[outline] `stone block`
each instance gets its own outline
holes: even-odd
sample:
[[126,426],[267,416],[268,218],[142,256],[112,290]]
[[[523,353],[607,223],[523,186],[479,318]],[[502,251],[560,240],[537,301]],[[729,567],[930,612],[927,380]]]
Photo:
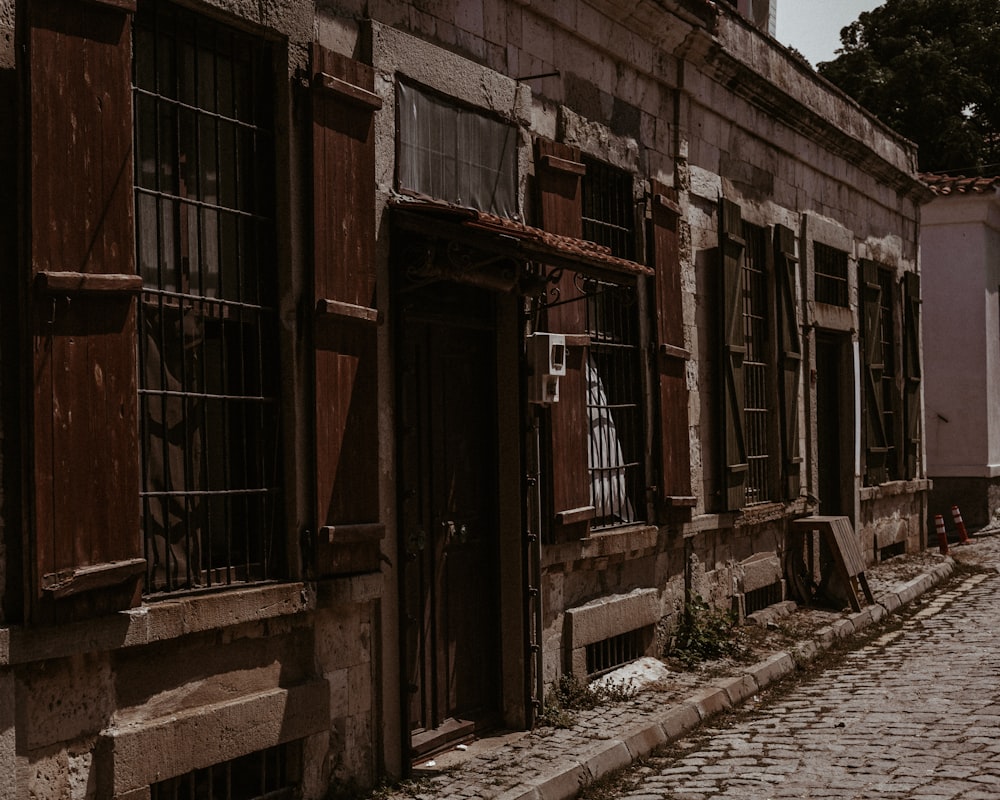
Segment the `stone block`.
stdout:
[[40,662],[17,673],[18,694],[24,706],[19,721],[28,750],[36,750],[58,743],[70,742],[80,737],[96,735],[104,726],[114,710],[115,692],[110,663],[106,657],[86,654],[71,658]]
[[566,614],[570,649],[574,649],[643,627],[655,624],[661,618],[657,589],[640,589],[623,595],[614,595],[568,610]]
[[98,772],[108,777],[108,792],[116,795],[170,778],[329,729],[329,690],[325,680],[262,692],[168,716],[105,729],[100,735]]
[[530,781],[530,786],[536,790],[539,800],[563,800],[577,796],[581,788],[587,784],[588,774],[583,765],[566,763],[561,765],[556,763],[550,773],[537,779]]
[[899,593],[891,592],[880,596],[878,599],[879,604],[884,608],[887,613],[893,613],[903,604],[898,594]]
[[687,698],[686,702],[692,704],[697,710],[702,720],[706,719],[732,707],[733,704],[725,690],[717,687],[707,687]]
[[667,737],[662,726],[652,721],[627,730],[621,737],[623,742],[634,760],[644,756],[667,742]]
[[696,728],[701,723],[701,715],[695,705],[690,702],[686,702],[672,708],[658,718],[659,723],[668,742],[680,738]]
[[756,681],[753,675],[749,674],[734,677],[719,683],[719,687],[725,692],[731,703],[735,706],[742,703],[754,695],[759,689]]
[[596,747],[585,752],[581,756],[581,763],[588,771],[591,781],[595,780],[624,767],[631,763],[632,757],[626,745],[619,740],[603,742]]
[[794,671],[795,667],[794,659],[787,652],[778,652],[752,666],[749,671],[760,689]]

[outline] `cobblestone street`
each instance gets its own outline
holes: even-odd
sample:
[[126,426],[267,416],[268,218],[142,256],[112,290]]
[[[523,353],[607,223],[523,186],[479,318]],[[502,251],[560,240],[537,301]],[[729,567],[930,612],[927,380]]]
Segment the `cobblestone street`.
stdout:
[[676,798],[685,800],[779,798],[920,798],[926,800],[993,798],[1000,796],[1000,647],[1000,575],[977,572],[933,596],[914,613],[904,615],[902,624],[848,655],[837,665],[808,679],[787,693],[780,690],[737,724],[706,727],[695,736],[677,742],[670,756],[653,758],[637,769],[639,784],[623,790],[621,796],[631,799]]

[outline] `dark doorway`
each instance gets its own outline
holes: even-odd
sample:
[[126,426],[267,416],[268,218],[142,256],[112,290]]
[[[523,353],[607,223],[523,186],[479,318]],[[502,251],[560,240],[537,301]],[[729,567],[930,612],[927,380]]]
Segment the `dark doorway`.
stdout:
[[843,437],[844,430],[841,399],[844,381],[843,352],[841,341],[836,337],[819,334],[816,341],[817,452],[818,468],[819,513],[825,515],[844,515],[844,475],[843,468],[845,448]]
[[426,755],[498,722],[500,707],[499,576],[495,321],[493,297],[487,292],[454,284],[438,283],[424,289],[399,295],[403,308],[399,333],[399,386],[400,540],[404,687],[412,759]]

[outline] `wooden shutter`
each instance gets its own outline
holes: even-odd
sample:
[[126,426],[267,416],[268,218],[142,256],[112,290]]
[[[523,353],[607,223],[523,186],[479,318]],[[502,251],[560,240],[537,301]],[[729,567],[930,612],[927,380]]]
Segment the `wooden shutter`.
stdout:
[[722,305],[721,318],[722,376],[721,380],[723,433],[722,438],[722,485],[724,508],[730,510],[740,509],[745,503],[745,484],[748,468],[744,430],[744,387],[743,364],[746,352],[743,318],[742,274],[745,250],[745,242],[742,235],[742,215],[739,205],[720,197],[719,216],[721,266],[720,272]]
[[796,291],[796,273],[798,260],[795,254],[795,236],[793,230],[777,224],[774,229],[774,257],[777,288],[777,314],[781,403],[781,445],[785,499],[794,499],[799,496],[801,459],[799,445],[798,404],[802,357],[801,337],[797,314]]
[[904,438],[905,462],[905,478],[912,479],[919,477],[921,430],[921,391],[920,326],[920,275],[908,271],[902,278],[903,310],[903,360],[905,433]]
[[31,558],[29,613],[35,620],[64,620],[136,605],[145,564],[141,548],[136,346],[136,299],[142,280],[135,274],[134,249],[131,59],[131,10],[127,3],[35,0],[19,5],[18,33],[26,62],[23,105],[27,120],[25,201],[26,255],[23,307],[27,308],[30,432],[27,439],[31,497],[26,551]]
[[[556,524],[562,528],[561,534],[585,537],[594,514],[588,469],[589,421],[586,405],[587,386],[586,381],[587,346],[585,302],[581,301],[560,304],[546,310],[547,331],[567,334],[567,374],[560,379],[560,400],[550,407],[550,441],[553,509]],[[577,238],[582,237],[582,196],[581,179],[585,171],[577,148],[539,139],[536,151],[536,174],[542,227],[549,232]],[[551,298],[557,301],[575,297],[574,274],[567,270],[562,275]]]
[[377,570],[384,527],[379,522],[378,487],[378,422],[377,411],[374,114],[382,105],[374,90],[373,68],[314,45],[312,52],[313,96],[314,344],[316,535],[313,569],[315,576]]
[[678,240],[680,209],[676,201],[676,191],[655,181],[651,181],[652,204],[652,254],[655,277],[656,317],[657,324],[661,470],[660,493],[665,506],[692,506],[695,499],[691,494],[690,461],[690,442],[688,424],[688,396],[686,369],[691,354],[684,348],[684,335]]
[[862,384],[862,413],[864,421],[863,430],[866,474],[872,474],[885,466],[888,449],[881,398],[881,384],[884,367],[884,356],[881,338],[881,289],[878,278],[878,267],[873,261],[862,260],[860,267],[860,286],[863,347]]

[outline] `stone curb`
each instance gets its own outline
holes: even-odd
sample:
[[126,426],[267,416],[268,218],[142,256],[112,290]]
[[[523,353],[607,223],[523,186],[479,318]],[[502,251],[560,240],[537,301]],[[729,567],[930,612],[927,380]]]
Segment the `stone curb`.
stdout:
[[743,673],[723,679],[718,684],[706,686],[663,712],[647,723],[634,726],[617,738],[605,741],[581,754],[579,759],[564,761],[546,774],[500,795],[496,800],[571,800],[585,786],[630,764],[661,746],[684,737],[721,712],[739,706],[767,686],[780,680],[831,647],[839,640],[850,636],[878,622],[954,574],[955,561],[948,557],[944,562],[894,590],[875,598],[875,604],[818,630],[814,641],[802,643],[793,653],[779,651],[748,667]]

